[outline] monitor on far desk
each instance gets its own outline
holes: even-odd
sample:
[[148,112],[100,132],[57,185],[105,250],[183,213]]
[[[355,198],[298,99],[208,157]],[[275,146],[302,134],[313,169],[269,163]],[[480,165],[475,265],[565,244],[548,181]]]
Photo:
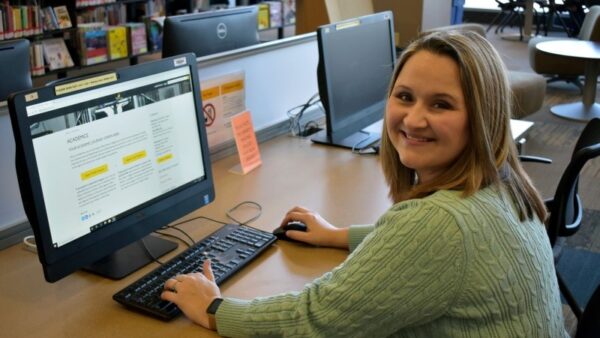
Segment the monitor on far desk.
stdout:
[[189,54],[141,64],[98,75],[21,92],[8,101],[16,141],[17,173],[25,211],[34,231],[39,258],[47,281],[54,282],[83,267],[111,278],[120,278],[151,261],[142,244],[157,257],[175,248],[175,243],[148,234],[214,200],[214,188],[201,103],[195,55]]
[[387,11],[318,27],[317,33],[319,52],[319,62],[317,71],[319,94],[326,114],[326,129],[313,136],[312,141],[319,143],[355,149],[362,149],[379,140],[381,132],[371,133],[361,130],[383,118],[388,85],[394,69],[396,54],[394,43],[393,18],[391,12]]
[[31,88],[32,84],[29,61],[29,48],[30,44],[28,40],[24,39],[17,39],[19,40],[0,41],[0,102],[6,100],[9,94],[22,90]]
[[166,17],[164,24],[162,57],[167,57],[189,52],[195,53],[198,57],[258,44],[259,40],[257,21],[258,10],[257,6],[250,6],[227,9]]

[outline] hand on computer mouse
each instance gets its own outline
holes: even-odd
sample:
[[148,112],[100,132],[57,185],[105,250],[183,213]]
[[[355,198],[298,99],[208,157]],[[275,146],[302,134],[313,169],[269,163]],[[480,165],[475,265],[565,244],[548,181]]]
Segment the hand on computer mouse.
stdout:
[[287,223],[287,224],[277,228],[273,231],[273,234],[280,240],[286,240],[288,241],[301,242],[299,241],[291,238],[287,236],[287,232],[290,231],[294,232],[295,231],[305,232],[307,231],[307,227],[304,223],[297,221],[291,221]]
[[338,228],[332,225],[324,219],[318,214],[308,209],[301,207],[295,207],[289,210],[282,221],[279,229],[291,228],[288,223],[295,221],[302,223],[306,226],[306,231],[300,231],[292,229],[284,230],[286,236],[290,239],[318,246],[341,248],[348,248],[348,228]]

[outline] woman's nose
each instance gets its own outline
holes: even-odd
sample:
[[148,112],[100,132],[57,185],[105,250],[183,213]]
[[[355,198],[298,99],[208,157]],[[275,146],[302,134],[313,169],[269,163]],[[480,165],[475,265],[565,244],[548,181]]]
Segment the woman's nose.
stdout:
[[426,109],[421,103],[416,103],[406,108],[406,114],[403,120],[404,126],[411,128],[425,128],[427,125],[426,113]]

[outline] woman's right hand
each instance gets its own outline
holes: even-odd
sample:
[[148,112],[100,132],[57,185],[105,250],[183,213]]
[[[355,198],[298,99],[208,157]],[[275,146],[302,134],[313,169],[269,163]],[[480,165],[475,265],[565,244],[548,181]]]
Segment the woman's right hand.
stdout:
[[302,207],[297,206],[288,211],[282,221],[280,226],[283,226],[292,221],[299,221],[305,224],[307,228],[307,232],[290,230],[286,231],[286,236],[292,239],[313,245],[318,246],[339,248],[348,249],[348,228],[338,228],[329,223],[318,214]]

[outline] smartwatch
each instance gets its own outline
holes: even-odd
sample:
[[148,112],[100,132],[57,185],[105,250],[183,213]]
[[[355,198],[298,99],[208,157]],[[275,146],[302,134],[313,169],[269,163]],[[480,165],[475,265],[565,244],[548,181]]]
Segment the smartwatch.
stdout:
[[220,305],[223,301],[223,299],[221,298],[215,298],[209,305],[206,310],[207,315],[208,313],[209,324],[211,328],[216,329],[216,320],[215,315]]

